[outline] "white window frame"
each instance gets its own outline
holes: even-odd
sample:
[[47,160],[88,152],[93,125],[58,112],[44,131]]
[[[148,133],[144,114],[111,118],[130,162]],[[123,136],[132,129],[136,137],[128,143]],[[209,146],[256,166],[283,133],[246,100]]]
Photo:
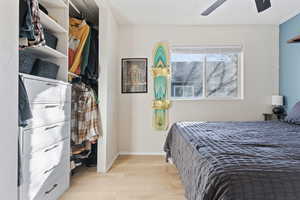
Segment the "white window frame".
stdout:
[[[235,101],[235,100],[239,101],[244,100],[244,47],[241,45],[234,45],[234,46],[238,46],[242,49],[238,60],[238,75],[237,79],[238,83],[238,93],[237,97],[213,97],[215,96],[209,97],[207,96],[206,81],[206,56],[204,61],[203,70],[203,84],[203,96],[201,97],[187,98],[189,97],[173,97],[171,96],[172,86],[172,77],[171,78],[170,76],[169,87],[169,92],[170,100],[173,101]],[[212,46],[204,46],[198,45],[200,46],[194,46],[190,47],[184,46],[172,46],[171,49],[171,57],[172,55],[172,49],[175,48],[225,48],[229,48],[233,46],[223,46],[218,45]],[[170,65],[170,70],[172,70],[172,68]],[[172,72],[171,71],[171,76],[172,76]]]
[[[174,88],[173,92],[176,93],[176,89],[178,88],[182,88],[183,94],[183,96],[187,96],[185,95],[186,91],[185,93],[186,89],[185,91],[186,88],[191,88],[192,89],[192,93],[194,93],[194,88],[195,87],[191,86],[185,85],[187,86],[174,86]],[[188,97],[186,97],[175,97],[178,99],[182,99],[180,98],[184,99]]]

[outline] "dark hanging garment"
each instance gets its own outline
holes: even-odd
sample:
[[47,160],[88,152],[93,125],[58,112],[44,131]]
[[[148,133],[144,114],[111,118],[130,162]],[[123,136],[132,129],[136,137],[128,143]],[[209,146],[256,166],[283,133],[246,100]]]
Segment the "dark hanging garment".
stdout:
[[98,35],[98,31],[94,29],[91,29],[91,34],[90,47],[88,64],[85,71],[85,75],[88,79],[92,79],[97,80],[99,75],[99,44]]
[[81,65],[80,64],[81,71],[80,69],[81,75],[84,75],[89,61],[90,48],[91,40],[91,31],[90,31],[84,47],[82,54]]
[[28,5],[29,7],[29,5],[27,0],[19,0],[19,25],[20,28],[24,25],[25,19],[28,13],[29,9]]
[[19,34],[20,38],[24,38],[28,40],[33,40],[35,39],[34,34],[34,27],[32,18],[31,1],[32,0],[20,0],[19,10],[20,14],[19,19],[20,20],[19,27],[20,32]]
[[[18,121],[19,127],[26,127],[28,124],[28,120],[32,118],[32,113],[31,111],[27,93],[23,82],[21,77],[19,75],[19,109],[18,114],[19,112]],[[18,186],[20,185],[22,180],[21,167],[21,161],[20,142],[20,138],[18,141]]]
[[97,157],[98,147],[97,149],[98,143],[94,143],[96,144],[92,144],[91,148],[91,152],[88,157],[85,161],[86,166],[89,167],[97,167]]
[[21,77],[19,75],[19,125],[20,127],[24,127],[28,125],[28,120],[32,118],[32,113],[30,107],[28,96],[26,90],[26,89],[23,82]]

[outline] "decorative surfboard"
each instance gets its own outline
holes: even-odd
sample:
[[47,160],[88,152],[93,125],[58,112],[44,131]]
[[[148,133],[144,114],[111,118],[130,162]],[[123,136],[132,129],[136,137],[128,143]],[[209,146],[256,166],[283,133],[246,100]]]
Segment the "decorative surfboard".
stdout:
[[168,99],[168,81],[170,73],[170,56],[169,47],[168,43],[164,42],[159,42],[155,47],[153,51],[153,62],[152,73],[154,81],[154,97],[155,99],[152,106],[154,110],[153,119],[153,127],[157,130],[162,131],[168,129],[168,110],[170,106],[170,102]]

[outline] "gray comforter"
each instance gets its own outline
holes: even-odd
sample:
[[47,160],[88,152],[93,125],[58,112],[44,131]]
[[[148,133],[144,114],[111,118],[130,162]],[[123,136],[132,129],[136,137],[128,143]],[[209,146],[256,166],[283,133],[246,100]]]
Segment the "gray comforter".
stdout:
[[186,196],[188,200],[300,200],[300,125],[292,125],[282,122],[240,122],[218,123],[184,122],[174,124],[169,133],[164,148],[168,157],[171,157],[179,172],[186,191]]

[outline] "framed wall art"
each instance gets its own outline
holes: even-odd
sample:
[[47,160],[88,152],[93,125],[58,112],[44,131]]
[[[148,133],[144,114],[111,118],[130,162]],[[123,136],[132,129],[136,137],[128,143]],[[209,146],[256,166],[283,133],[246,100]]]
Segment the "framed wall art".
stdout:
[[122,93],[147,93],[148,91],[148,59],[146,58],[123,58],[122,61]]

